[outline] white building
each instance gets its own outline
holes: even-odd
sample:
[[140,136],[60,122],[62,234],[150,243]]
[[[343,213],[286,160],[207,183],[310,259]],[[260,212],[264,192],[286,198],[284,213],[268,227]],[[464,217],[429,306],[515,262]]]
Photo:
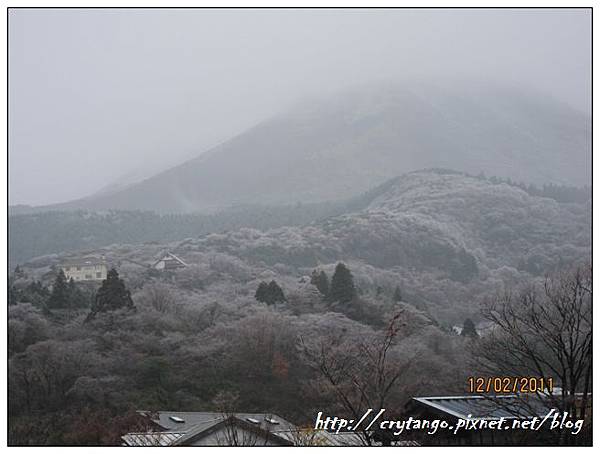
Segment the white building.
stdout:
[[75,281],[101,281],[107,278],[107,266],[105,260],[92,257],[93,258],[86,258],[70,260],[63,262],[60,266],[68,280],[72,279]]

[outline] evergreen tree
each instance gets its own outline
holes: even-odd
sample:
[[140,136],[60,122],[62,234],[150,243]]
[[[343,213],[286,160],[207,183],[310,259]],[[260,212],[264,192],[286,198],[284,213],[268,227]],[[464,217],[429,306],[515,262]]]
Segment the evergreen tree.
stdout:
[[134,307],[130,292],[126,287],[123,280],[119,278],[118,273],[114,267],[107,274],[107,278],[103,282],[96,295],[92,310],[88,318],[93,317],[96,313],[101,312],[113,311],[118,309],[125,308],[133,309]]
[[349,269],[341,262],[337,264],[333,277],[331,280],[329,299],[332,302],[337,302],[344,303],[352,301],[356,296],[356,289],[354,285],[353,277]]
[[78,287],[72,277],[68,283],[68,291],[69,307],[73,308],[85,306],[86,304],[86,296],[82,290]]
[[60,269],[55,279],[50,296],[47,301],[47,307],[50,309],[56,309],[69,307],[70,303],[69,290],[66,278],[64,271]]
[[255,294],[255,299],[261,302],[271,305],[277,302],[282,302],[286,301],[283,291],[279,285],[273,280],[268,284],[263,281],[259,285]]
[[322,295],[327,296],[329,292],[329,279],[326,273],[322,269],[319,273],[317,270],[313,270],[311,277],[311,284],[315,285],[318,290]]
[[285,302],[286,300],[285,296],[281,287],[273,280],[268,284],[269,298],[268,304],[273,304],[277,302]]
[[259,285],[256,291],[255,295],[255,299],[258,301],[266,303],[268,301],[269,291],[269,286],[266,282],[262,281]]
[[464,322],[462,331],[461,332],[461,336],[467,336],[475,338],[479,336],[475,328],[475,325],[473,321],[469,318],[467,318]]
[[35,306],[42,307],[47,307],[46,304],[51,293],[46,287],[42,285],[40,281],[32,281],[24,289],[12,287],[9,297],[16,299],[13,301],[9,299],[10,304],[14,304],[20,302],[30,303]]
[[393,297],[393,301],[397,302],[401,302],[402,300],[402,294],[399,286],[396,286],[394,292]]

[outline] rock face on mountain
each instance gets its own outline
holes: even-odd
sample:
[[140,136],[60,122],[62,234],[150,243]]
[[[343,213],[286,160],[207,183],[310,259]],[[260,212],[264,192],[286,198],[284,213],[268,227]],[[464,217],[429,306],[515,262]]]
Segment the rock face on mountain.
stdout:
[[590,117],[540,94],[510,87],[493,85],[454,84],[449,88],[430,83],[412,83],[359,89],[299,106],[291,111],[266,121],[192,160],[127,188],[55,206],[52,209],[144,209],[165,212],[191,212],[222,208],[233,204],[250,203],[278,204],[342,199],[355,195],[402,173],[425,168],[444,167],[476,174],[481,172],[533,184],[553,183],[580,186],[590,183],[591,168]]

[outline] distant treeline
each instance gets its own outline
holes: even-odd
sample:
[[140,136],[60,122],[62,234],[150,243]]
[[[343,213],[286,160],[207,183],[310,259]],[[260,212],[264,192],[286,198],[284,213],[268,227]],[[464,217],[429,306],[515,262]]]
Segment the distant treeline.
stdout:
[[114,211],[98,212],[76,211],[53,211],[34,214],[9,216],[9,265],[13,267],[31,258],[48,254],[94,248],[121,243],[167,242],[212,233],[233,230],[243,227],[266,229],[288,225],[293,226],[306,224],[320,218],[337,215],[345,211],[348,202],[337,203],[300,204],[289,206],[248,206],[232,208],[217,214],[172,214],[162,215],[147,211]]
[[[518,187],[533,196],[536,196],[550,198],[562,203],[584,203],[591,199],[591,187],[587,185],[580,187],[575,187],[562,185],[546,184],[539,188],[531,184],[527,184],[513,181],[510,178],[504,179],[496,177],[491,177],[487,178],[483,176],[488,181],[495,183],[504,183]],[[480,175],[478,178],[482,178]]]
[[[591,199],[592,191],[590,186],[586,185],[579,187],[563,185],[549,184],[545,184],[541,187],[521,182],[514,181],[510,178],[505,178],[494,176],[487,177],[484,172],[475,175],[464,172],[440,168],[426,169],[437,174],[462,175],[468,177],[472,177],[495,184],[500,184],[504,183],[521,189],[530,195],[535,196],[549,198],[553,199],[561,203],[585,203]],[[396,177],[393,181],[397,181]]]
[[[167,242],[212,233],[238,229],[242,227],[254,228],[262,230],[284,226],[300,226],[325,218],[364,209],[377,197],[404,177],[400,176],[358,196],[341,201],[314,203],[298,203],[293,205],[279,206],[249,205],[230,208],[215,214],[159,214],[148,211],[123,211],[113,210],[100,212],[76,211],[53,211],[9,216],[9,266],[13,267],[31,258],[54,253],[90,249],[121,243]],[[591,193],[589,186],[581,188],[545,184],[542,188],[495,177],[487,177],[483,174],[476,176],[445,169],[430,169],[430,171],[442,174],[455,174],[478,178],[496,184],[505,183],[522,189],[531,195],[551,198],[563,203],[583,203],[590,199]]]

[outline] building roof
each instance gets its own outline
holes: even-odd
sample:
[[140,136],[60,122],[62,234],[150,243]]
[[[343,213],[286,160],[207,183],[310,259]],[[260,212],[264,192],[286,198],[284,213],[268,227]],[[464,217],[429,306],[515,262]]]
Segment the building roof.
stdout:
[[415,403],[436,412],[464,419],[480,419],[519,418],[527,418],[535,416],[545,416],[548,411],[547,404],[535,395],[504,395],[500,396],[468,395],[466,396],[426,397],[415,397],[408,403]]
[[[262,435],[283,445],[303,445],[302,429],[277,415],[264,413],[235,413],[228,415],[216,412],[209,412],[139,411],[138,413],[150,419],[155,427],[154,432],[136,433],[129,433],[122,436],[123,444],[129,446],[181,446],[203,438],[229,421],[242,428],[256,431]],[[353,432],[330,432],[323,430],[313,431],[309,430],[305,442],[319,446],[360,446],[364,444],[359,435]],[[419,446],[417,442],[406,440],[392,442],[397,446]]]
[[127,446],[171,446],[180,438],[185,435],[185,432],[146,432],[144,433],[128,433],[122,436],[123,444]]
[[106,265],[106,261],[104,259],[93,257],[88,257],[84,258],[71,258],[61,261],[60,265],[61,267],[68,266],[79,266],[102,265]]
[[162,261],[173,261],[187,267],[188,265],[187,263],[174,254],[169,252],[170,253],[165,254],[162,258],[154,262],[153,266],[157,264]]
[[[121,438],[129,446],[156,446],[158,442],[162,446],[184,445],[188,441],[202,436],[204,432],[209,432],[218,426],[224,424],[230,417],[234,424],[261,432],[266,436],[278,440],[283,444],[293,444],[293,437],[297,427],[277,415],[260,413],[235,413],[231,415],[226,415],[216,412],[183,412],[161,411],[156,412],[140,411],[137,412],[147,417],[155,424],[166,432],[128,433]],[[156,434],[166,434],[164,438]]]

